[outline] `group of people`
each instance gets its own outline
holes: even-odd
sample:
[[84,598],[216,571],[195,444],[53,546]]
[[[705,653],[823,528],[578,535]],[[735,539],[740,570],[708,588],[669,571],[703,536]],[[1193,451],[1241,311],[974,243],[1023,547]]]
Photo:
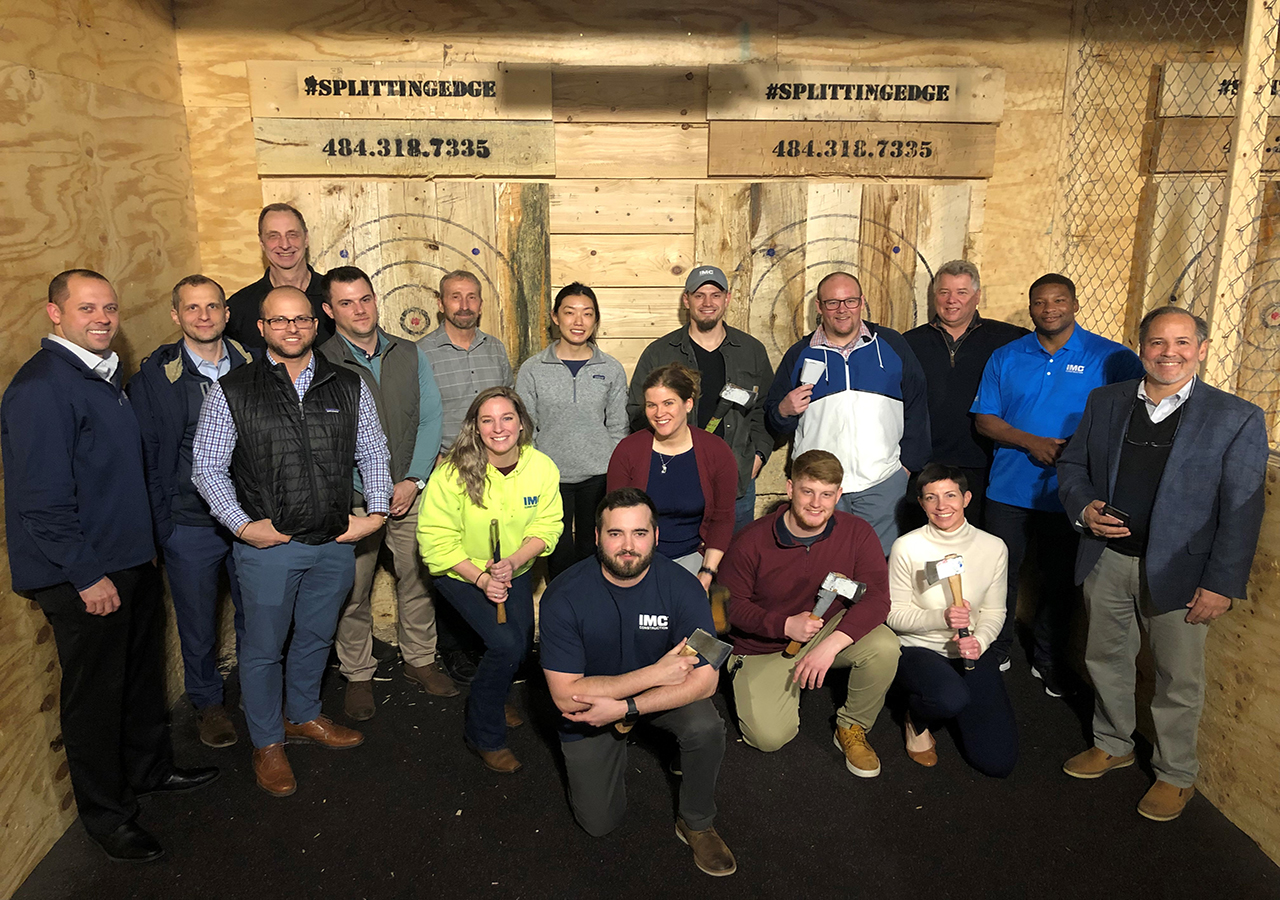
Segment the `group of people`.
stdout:
[[[821,688],[832,668],[850,670],[832,739],[850,773],[869,779],[882,770],[867,737],[887,701],[902,711],[905,755],[924,767],[940,764],[935,732],[950,727],[961,756],[980,773],[1004,778],[1017,762],[1017,723],[1001,674],[1012,666],[1020,566],[1030,546],[1037,558],[1031,670],[1052,698],[1071,691],[1066,640],[1081,583],[1088,620],[1086,666],[1096,692],[1093,746],[1065,762],[1065,773],[1088,780],[1133,762],[1135,659],[1145,630],[1156,662],[1154,783],[1137,808],[1151,820],[1175,819],[1194,790],[1206,626],[1243,594],[1261,523],[1267,438],[1262,410],[1197,379],[1209,340],[1204,322],[1180,307],[1153,309],[1140,323],[1139,354],[1080,327],[1074,283],[1058,273],[1037,278],[1028,292],[1032,330],[979,316],[980,273],[963,259],[944,264],[932,281],[933,318],[904,335],[869,320],[861,283],[851,273],[831,273],[815,289],[816,326],[772,365],[761,342],[724,321],[733,295],[722,269],[694,267],[680,299],[689,323],[649,344],[631,376],[595,343],[601,308],[591,287],[574,282],[553,298],[554,340],[513,372],[503,342],[481,330],[482,282],[464,269],[441,278],[438,327],[415,343],[383,330],[371,277],[352,265],[319,274],[308,265],[306,221],[291,205],[269,204],[258,217],[265,276],[231,296],[205,275],[184,277],[172,290],[172,317],[182,337],[151,352],[126,387],[114,351],[120,304],[108,279],[85,268],[59,273],[48,286],[51,334],[9,385],[0,404],[8,545],[14,589],[36,600],[52,626],[63,673],[60,713],[72,784],[84,828],[113,860],[152,861],[164,850],[136,821],[140,794],[194,790],[216,779],[216,768],[178,769],[168,739],[163,687],[163,561],[200,740],[212,748],[237,743],[215,654],[221,579],[231,587],[241,692],[257,784],[274,797],[298,790],[286,744],[354,749],[364,735],[321,713],[320,685],[332,647],[345,681],[343,716],[357,724],[377,714],[370,587],[381,550],[392,557],[403,676],[439,698],[467,692],[463,740],[490,770],[508,775],[522,768],[507,738],[524,720],[508,694],[535,638],[534,561],[546,556],[547,585],[538,608],[539,662],[557,709],[572,814],[591,835],[607,834],[624,816],[627,733],[639,723],[674,733],[680,750],[677,832],[704,873],[730,875],[737,863],[714,827],[716,781],[727,741],[714,696],[721,674],[687,642],[696,631],[717,632],[708,594],[727,592],[728,664],[738,725],[747,745],[773,753],[798,735],[801,691]],[[755,480],[775,449],[790,442],[786,500],[757,519]]]

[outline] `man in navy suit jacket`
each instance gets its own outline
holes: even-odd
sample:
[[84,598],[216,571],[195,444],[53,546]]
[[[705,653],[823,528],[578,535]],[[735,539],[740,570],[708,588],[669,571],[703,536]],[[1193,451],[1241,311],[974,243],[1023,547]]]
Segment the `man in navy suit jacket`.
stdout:
[[1139,814],[1156,821],[1176,819],[1193,793],[1197,773],[1196,740],[1204,693],[1204,648],[1208,624],[1230,608],[1231,598],[1244,596],[1263,515],[1268,442],[1264,414],[1257,406],[1199,381],[1195,374],[1208,349],[1205,320],[1175,306],[1149,312],[1140,323],[1139,342],[1146,378],[1098,388],[1090,394],[1081,423],[1058,461],[1059,497],[1081,535],[1075,570],[1076,583],[1082,583],[1089,612],[1086,664],[1095,686],[1094,747],[1066,761],[1064,772],[1089,780],[1133,763],[1135,661],[1141,642],[1139,623],[1147,633],[1158,674],[1152,708],[1156,739],[1152,764],[1158,779],[1138,805]]

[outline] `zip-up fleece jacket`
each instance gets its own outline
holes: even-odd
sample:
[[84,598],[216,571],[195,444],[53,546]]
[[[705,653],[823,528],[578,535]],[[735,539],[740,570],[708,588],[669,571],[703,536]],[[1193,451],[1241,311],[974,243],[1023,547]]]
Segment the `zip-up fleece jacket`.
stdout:
[[[563,528],[559,470],[548,456],[530,446],[524,446],[514,471],[505,477],[490,464],[487,469],[483,508],[476,506],[469,497],[453,462],[444,462],[434,470],[422,495],[417,527],[419,550],[433,576],[447,575],[460,581],[467,581],[450,569],[467,559],[482,570],[493,558],[490,543],[490,524],[493,519],[498,519],[501,556],[508,556],[528,538],[540,538],[546,545],[540,556],[549,555],[556,545]],[[514,574],[521,575],[533,565],[531,559]]]
[[[765,403],[767,425],[780,439],[794,433],[793,457],[813,448],[833,453],[844,467],[843,492],[860,492],[884,482],[902,466],[916,473],[929,461],[931,450],[926,381],[921,366],[901,334],[889,328],[865,322],[873,339],[856,347],[845,360],[837,350],[810,346],[813,331],[790,347],[783,358]],[[803,361],[811,358],[823,363],[823,370],[811,394],[809,407],[797,418],[780,415],[779,405],[790,391],[799,385]]]
[[[847,611],[836,629],[856,641],[886,621],[890,607],[887,565],[878,537],[867,521],[836,510],[822,535],[808,547],[795,541],[782,522],[789,507],[784,505],[780,511],[757,520],[736,534],[719,567],[718,581],[730,590],[729,616],[734,654],[747,656],[781,652],[789,642],[784,630],[787,617],[813,610],[819,588],[829,572],[838,572],[868,586],[862,598]],[[845,608],[839,598],[823,617],[826,622]]]
[[[178,503],[208,511],[208,505],[199,495],[186,470],[184,482],[180,458],[183,443],[187,438],[188,415],[192,392],[198,391],[200,402],[213,381],[200,373],[187,360],[182,350],[183,340],[159,347],[143,361],[137,374],[130,379],[127,390],[142,433],[148,491],[157,542],[163,544],[174,531],[173,510]],[[224,337],[223,344],[232,371],[253,360],[250,352],[236,341]],[[210,514],[209,525],[215,524]]]
[[[750,485],[753,466],[757,453],[766,463],[774,448],[774,440],[765,427],[763,393],[773,378],[773,368],[763,344],[753,336],[725,324],[726,336],[718,349],[724,360],[726,381],[751,390],[754,385],[761,392],[749,409],[732,406],[715,433],[727,443],[734,454],[738,468],[737,497],[743,496]],[[652,370],[671,363],[680,363],[695,371],[699,368],[688,328],[681,327],[651,342],[642,353],[634,370],[629,391],[627,409],[634,431],[645,430],[648,426],[644,411],[643,382]]]
[[520,366],[515,387],[525,403],[535,426],[535,447],[550,457],[559,469],[562,482],[572,484],[606,473],[610,457],[619,441],[628,434],[626,411],[627,380],[624,369],[615,358],[592,346],[593,354],[575,376],[555,354],[555,342]]

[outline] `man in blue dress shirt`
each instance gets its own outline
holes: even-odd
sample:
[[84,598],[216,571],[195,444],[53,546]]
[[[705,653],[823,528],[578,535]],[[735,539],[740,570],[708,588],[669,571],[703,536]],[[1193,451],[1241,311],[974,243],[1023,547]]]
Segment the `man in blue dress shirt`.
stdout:
[[1134,351],[1082,328],[1074,321],[1079,308],[1074,282],[1061,274],[1051,273],[1039,277],[1029,289],[1029,312],[1035,332],[995,350],[988,362],[973,405],[977,431],[996,442],[987,495],[986,529],[1005,541],[1009,551],[1007,614],[1001,634],[992,648],[1007,669],[1014,632],[1019,571],[1029,544],[1035,544],[1038,562],[1037,608],[1033,625],[1032,671],[1050,697],[1063,696],[1063,661],[1075,592],[1073,570],[1078,538],[1059,501],[1055,463],[1080,420],[1090,391],[1101,386],[1142,376],[1143,368]]

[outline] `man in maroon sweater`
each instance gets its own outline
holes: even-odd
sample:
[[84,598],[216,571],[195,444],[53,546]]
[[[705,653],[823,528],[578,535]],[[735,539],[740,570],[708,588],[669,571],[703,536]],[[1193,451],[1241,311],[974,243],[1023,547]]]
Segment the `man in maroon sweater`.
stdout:
[[[768,753],[780,749],[798,734],[800,689],[821,687],[830,668],[850,668],[847,699],[836,715],[835,744],[844,752],[847,769],[861,778],[880,774],[880,760],[865,738],[883,706],[885,695],[897,671],[899,640],[885,624],[889,606],[887,566],[876,533],[866,521],[835,509],[844,475],[839,460],[828,451],[810,450],[795,458],[787,485],[789,505],[739,531],[720,565],[719,579],[731,592],[729,614],[733,644],[734,694],[742,736],[747,743]],[[827,575],[835,571],[867,586],[864,596],[848,609],[837,599],[821,621],[811,617],[817,593]],[[781,655],[791,640],[804,645],[794,660]]]

